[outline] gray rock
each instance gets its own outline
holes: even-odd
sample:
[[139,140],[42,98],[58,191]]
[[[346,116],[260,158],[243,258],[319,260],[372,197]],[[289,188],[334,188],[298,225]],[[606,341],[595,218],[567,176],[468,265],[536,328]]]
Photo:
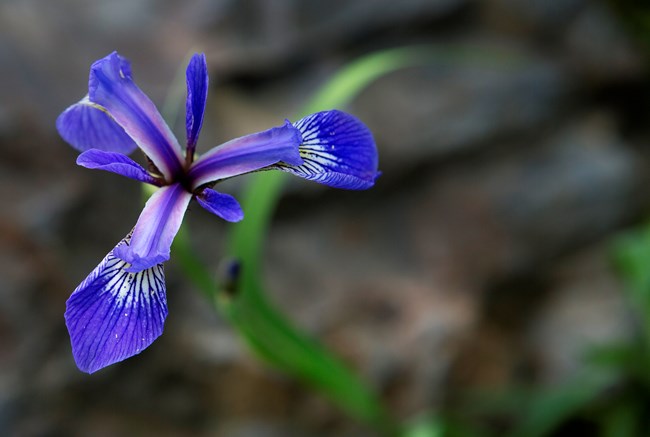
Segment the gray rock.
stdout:
[[569,81],[557,65],[525,55],[519,50],[500,44],[469,43],[439,46],[440,55],[433,55],[427,66],[398,71],[380,79],[363,92],[354,103],[353,109],[371,128],[380,147],[380,164],[388,176],[395,168],[404,171],[430,160],[437,159],[486,144],[493,139],[534,129],[553,118],[566,100],[569,90]]
[[640,156],[630,149],[616,132],[613,120],[606,114],[591,114],[576,123],[569,125],[543,142],[541,148],[525,150],[503,162],[493,170],[499,179],[485,182],[496,207],[497,219],[522,249],[525,245],[539,257],[569,249],[569,245],[594,240],[624,223],[639,212],[643,180],[640,176],[641,162]]
[[[471,289],[448,274],[447,265],[423,257],[419,247],[413,244],[422,230],[413,220],[422,207],[416,201],[423,193],[419,188],[408,201],[389,196],[372,197],[371,193],[355,193],[355,197],[342,196],[348,200],[326,205],[302,204],[297,199],[295,207],[304,208],[310,214],[280,222],[270,233],[266,275],[269,292],[278,305],[300,326],[319,338],[331,347],[383,393],[389,405],[402,415],[416,414],[427,406],[438,404],[446,375],[457,351],[457,340],[467,335],[477,316],[476,302]],[[434,252],[439,246],[439,240],[432,238],[420,242]],[[438,259],[445,258],[443,247],[436,255]]]
[[560,38],[573,18],[590,2],[586,0],[568,0],[559,2],[540,0],[485,0],[480,3],[483,18],[490,27],[502,31],[524,35],[530,38],[544,38],[555,39]]
[[641,212],[643,203],[643,179],[640,173],[641,157],[628,148],[616,132],[611,119],[607,115],[595,114],[570,122],[564,127],[541,139],[523,137],[509,146],[510,153],[503,155],[503,151],[438,175],[438,183],[427,183],[413,202],[418,208],[414,210],[409,232],[413,234],[410,244],[420,250],[418,258],[445,263],[459,278],[470,278],[481,286],[487,278],[496,279],[528,271],[560,254],[600,238]]
[[331,48],[347,44],[381,31],[398,28],[409,23],[426,23],[441,19],[452,14],[468,4],[468,0],[410,0],[397,3],[387,0],[342,0],[326,3],[289,0],[249,1],[247,8],[236,2],[209,3],[201,2],[194,5],[192,15],[198,16],[206,31],[211,33],[214,42],[209,51],[218,71],[236,71],[252,74],[262,75],[298,60],[312,57],[328,52]]
[[571,25],[566,36],[567,60],[576,71],[590,82],[621,81],[632,78],[639,78],[647,69],[647,64],[643,55],[643,51],[633,41],[630,34],[626,33],[622,23],[609,11],[606,4],[599,2],[593,2],[579,14]]
[[565,383],[580,375],[584,368],[586,356],[594,347],[610,345],[631,340],[634,331],[632,310],[624,292],[624,286],[613,271],[608,244],[590,248],[563,260],[562,265],[552,272],[549,279],[553,285],[547,296],[531,319],[525,335],[528,352],[535,363],[536,377],[542,385],[555,385]]

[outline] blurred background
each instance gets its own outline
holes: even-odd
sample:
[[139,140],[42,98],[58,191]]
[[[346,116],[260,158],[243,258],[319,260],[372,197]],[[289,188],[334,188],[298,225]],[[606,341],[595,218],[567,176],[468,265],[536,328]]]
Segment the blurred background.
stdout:
[[[0,5],[0,413],[0,434],[15,436],[375,436],[378,431],[356,421],[290,377],[258,362],[171,260],[166,266],[169,312],[164,335],[140,355],[90,376],[76,370],[63,317],[67,296],[136,222],[143,202],[137,183],[108,173],[87,171],[75,165],[76,152],[59,139],[54,126],[56,115],[86,94],[89,64],[116,49],[130,60],[137,83],[168,116],[179,138],[184,139],[184,62],[193,51],[205,51],[212,80],[199,152],[236,136],[273,127],[295,116],[326,80],[347,64],[367,54],[413,45],[430,51],[421,60],[383,75],[362,89],[346,109],[364,121],[375,134],[383,173],[374,189],[364,192],[335,191],[293,178],[280,203],[268,239],[264,272],[271,300],[299,326],[331,348],[363,377],[400,421],[423,415],[444,419],[443,435],[503,435],[519,428],[520,435],[648,435],[650,365],[635,373],[627,368],[648,359],[647,344],[624,349],[642,337],[644,314],[628,287],[637,257],[617,265],[621,237],[642,256],[637,274],[643,276],[644,247],[634,235],[649,216],[650,8],[643,1],[443,0],[348,0],[303,2],[292,0],[118,0],[1,0]],[[185,217],[197,252],[217,271],[229,225],[193,206]],[[600,345],[615,345],[595,360],[615,373],[604,386],[578,382],[596,366],[584,356]],[[247,179],[228,182],[227,191],[236,195]],[[534,426],[517,425],[521,417],[533,417]],[[552,417],[534,423],[540,411]]]

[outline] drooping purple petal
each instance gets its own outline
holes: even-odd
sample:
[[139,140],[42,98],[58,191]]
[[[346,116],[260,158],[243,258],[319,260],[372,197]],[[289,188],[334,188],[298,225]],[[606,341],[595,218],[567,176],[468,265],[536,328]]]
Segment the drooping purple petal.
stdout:
[[209,82],[206,59],[204,53],[193,55],[188,65],[186,72],[187,95],[186,104],[186,122],[187,144],[187,153],[190,157],[193,155],[200,132],[202,126],[207,97]]
[[149,174],[143,167],[123,154],[103,151],[95,149],[91,149],[80,154],[77,158],[77,164],[86,168],[103,170],[119,174],[126,177],[154,185],[158,185],[156,179]]
[[[74,358],[79,369],[88,373],[92,373],[104,367],[140,353],[162,334],[165,319],[168,313],[166,299],[163,266],[160,264],[136,273],[129,273],[124,269],[128,264],[114,256],[112,251],[75,290],[67,301],[65,320],[70,336]],[[128,237],[116,246],[117,248],[127,244]]]
[[210,212],[230,222],[237,222],[242,220],[244,216],[243,210],[238,202],[234,197],[227,194],[221,193],[209,188],[204,188],[200,194],[196,196],[197,202],[204,208]]
[[182,222],[183,217],[192,196],[180,183],[162,187],[155,192],[147,202],[134,228],[130,244],[117,247],[114,252],[115,256],[132,265],[124,270],[130,272],[135,272],[150,268],[169,259],[171,244]]
[[93,148],[101,150],[128,154],[137,148],[136,144],[101,106],[91,103],[86,95],[82,100],[66,109],[56,120],[56,127],[62,138],[74,148],[82,152]]
[[90,101],[104,107],[113,118],[136,143],[158,168],[169,182],[181,172],[183,159],[181,148],[177,140],[150,99],[138,88],[132,80],[129,62],[114,52],[106,57],[95,62],[91,68],[89,80],[89,97]]
[[312,114],[300,120],[293,125],[300,130],[302,137],[302,143],[300,147],[300,153],[305,163],[297,166],[286,163],[279,163],[275,168],[292,173],[298,176],[324,184],[332,187],[357,190],[371,188],[379,174],[378,169],[378,157],[375,143],[371,133],[365,125],[354,116],[338,110],[332,110]]
[[300,166],[302,162],[298,149],[301,139],[300,132],[287,121],[283,126],[275,127],[268,130],[235,139],[212,149],[195,161],[188,173],[194,189],[206,183],[254,171],[271,165],[281,161]]

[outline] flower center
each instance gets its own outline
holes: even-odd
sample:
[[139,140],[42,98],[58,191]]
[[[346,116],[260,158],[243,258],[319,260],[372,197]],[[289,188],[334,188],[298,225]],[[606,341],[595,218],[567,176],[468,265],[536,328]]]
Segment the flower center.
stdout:
[[181,184],[181,185],[187,192],[192,193],[193,193],[192,185],[192,181],[190,177],[189,178],[187,172],[183,172],[176,177],[174,181]]

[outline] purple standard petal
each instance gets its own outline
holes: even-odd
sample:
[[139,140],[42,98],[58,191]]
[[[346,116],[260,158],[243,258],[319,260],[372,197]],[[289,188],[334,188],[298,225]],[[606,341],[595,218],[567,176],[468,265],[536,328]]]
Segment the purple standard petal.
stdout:
[[133,82],[128,61],[115,52],[96,62],[91,67],[89,82],[89,100],[103,107],[134,141],[152,161],[162,173],[169,182],[177,175],[181,173],[183,159],[180,145],[152,102]]
[[119,174],[123,176],[143,182],[155,185],[159,184],[157,180],[153,177],[140,165],[123,154],[101,151],[102,150],[91,149],[79,155],[76,162],[77,164],[86,168],[104,170]]
[[169,259],[171,244],[182,222],[183,217],[192,195],[179,183],[159,188],[148,200],[134,228],[130,244],[117,247],[114,251],[115,256],[132,265],[124,270],[130,272],[135,272],[149,268]]
[[187,155],[192,158],[203,122],[209,83],[206,58],[202,52],[201,54],[196,54],[191,58],[186,71],[187,94],[186,105]]
[[96,149],[128,154],[137,148],[136,144],[101,106],[91,103],[86,96],[79,102],[66,109],[56,120],[56,127],[62,138],[74,148],[80,151],[91,149]]
[[300,166],[302,162],[298,149],[301,139],[300,132],[287,121],[283,126],[275,127],[268,130],[235,139],[212,149],[198,159],[191,167],[188,175],[193,189],[210,182],[258,170],[281,161]]
[[298,176],[324,184],[332,187],[357,190],[371,188],[379,174],[378,170],[378,159],[376,146],[371,133],[367,127],[354,116],[338,110],[332,110],[312,114],[300,120],[293,125],[300,130],[302,137],[302,143],[300,147],[300,153],[305,163],[297,166],[287,163],[279,163],[275,168],[292,173]]
[[210,212],[230,222],[238,222],[243,219],[244,215],[240,205],[236,199],[228,194],[220,193],[209,188],[204,188],[200,194],[196,196],[196,199],[201,206]]
[[[165,319],[168,313],[166,299],[163,266],[160,264],[136,273],[130,273],[125,270],[127,263],[115,257],[112,251],[75,290],[67,301],[65,320],[70,336],[74,358],[80,370],[90,373],[139,353],[149,346],[162,332]],[[117,249],[127,243],[128,237],[116,246]]]

